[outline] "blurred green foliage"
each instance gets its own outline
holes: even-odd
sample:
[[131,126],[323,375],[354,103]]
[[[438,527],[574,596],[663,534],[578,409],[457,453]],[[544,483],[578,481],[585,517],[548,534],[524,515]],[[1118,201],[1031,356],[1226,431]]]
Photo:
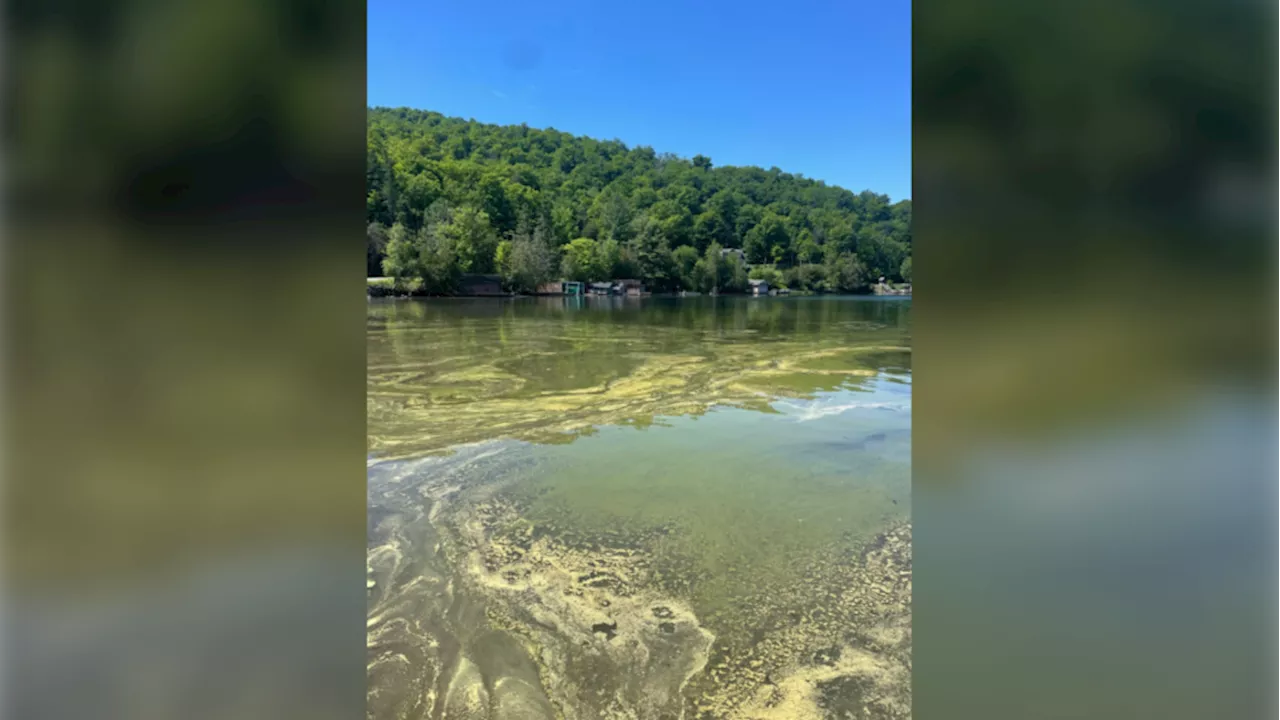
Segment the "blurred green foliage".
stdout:
[[[363,444],[361,272],[353,233],[362,225],[363,52],[363,8],[341,3],[233,2],[227,3],[11,3],[7,26],[11,122],[6,124],[7,208],[5,283],[8,319],[10,534],[11,567],[22,581],[76,585],[122,582],[205,558],[237,556],[267,539],[294,542],[302,535],[361,545],[360,460]],[[288,499],[293,511],[283,516],[269,509]]]
[[913,6],[913,172],[916,248],[922,278],[914,297],[913,378],[914,661],[914,712],[966,719],[1271,717],[1276,714],[1274,675],[1276,451],[1276,5],[1265,3],[1133,0],[1053,3],[914,1]]
[[13,705],[20,716],[134,718],[202,713],[220,717],[353,717],[363,708],[364,407],[362,271],[354,235],[363,227],[364,5],[328,2],[71,2],[6,3],[5,254],[2,273],[5,319],[5,599],[15,618]]
[[927,211],[916,218],[916,236],[927,237],[921,287],[938,287],[933,297],[969,304],[996,299],[997,292],[1079,292],[1131,281],[1179,290],[1191,283],[1228,278],[1235,285],[1270,279],[1274,253],[1276,125],[1275,8],[1252,3],[1154,0],[1094,1],[1029,6],[1005,0],[985,0],[959,5],[927,1],[916,5],[913,20],[913,175],[917,196],[928,199]]
[[[1030,7],[998,0],[963,5],[917,4],[914,19],[913,147],[915,192],[926,205],[913,219],[920,242],[922,383],[918,447],[948,467],[943,447],[966,447],[969,432],[1055,432],[1064,423],[1085,422],[1157,396],[1174,401],[1188,382],[1274,382],[1275,372],[1276,77],[1270,53],[1275,50],[1275,9],[1237,2],[1088,2]],[[950,382],[928,385],[928,366]]]

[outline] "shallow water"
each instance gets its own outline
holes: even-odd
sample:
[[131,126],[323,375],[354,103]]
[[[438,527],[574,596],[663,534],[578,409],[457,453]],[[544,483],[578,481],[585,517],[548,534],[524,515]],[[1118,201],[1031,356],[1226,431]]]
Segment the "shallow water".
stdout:
[[371,301],[369,315],[370,717],[817,717],[910,715],[910,301],[899,298],[700,298]]

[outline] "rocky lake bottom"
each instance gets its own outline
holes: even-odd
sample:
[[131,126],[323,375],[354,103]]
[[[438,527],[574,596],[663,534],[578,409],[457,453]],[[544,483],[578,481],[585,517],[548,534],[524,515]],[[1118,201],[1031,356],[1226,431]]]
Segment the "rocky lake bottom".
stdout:
[[[470,329],[411,317],[395,351],[388,354],[384,326],[371,327],[368,583],[368,718],[907,718],[911,711],[910,379],[906,303],[777,304],[808,332],[753,326],[750,305],[709,311],[713,331],[673,333],[670,322],[622,324],[615,318],[553,315],[479,317]],[[448,366],[459,354],[449,341],[415,351],[418,341],[474,337],[476,330],[508,339],[467,368],[430,375],[425,365]],[[553,344],[587,317],[601,323],[612,353],[597,357],[601,343],[568,351]],[[406,372],[417,366],[419,392],[406,391]],[[500,421],[516,403],[522,408],[516,425]],[[805,324],[804,312],[824,315]]]

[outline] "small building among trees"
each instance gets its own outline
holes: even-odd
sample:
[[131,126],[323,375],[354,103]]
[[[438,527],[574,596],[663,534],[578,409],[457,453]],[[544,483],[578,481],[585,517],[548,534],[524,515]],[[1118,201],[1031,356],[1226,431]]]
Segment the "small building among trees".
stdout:
[[643,284],[640,280],[634,279],[624,279],[615,281],[615,289],[619,294],[637,296],[642,294],[646,291]]

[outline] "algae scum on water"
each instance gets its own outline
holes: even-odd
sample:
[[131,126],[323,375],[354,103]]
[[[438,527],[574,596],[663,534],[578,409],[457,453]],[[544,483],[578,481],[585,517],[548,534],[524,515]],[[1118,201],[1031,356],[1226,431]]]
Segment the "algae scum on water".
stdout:
[[558,299],[371,304],[369,327],[369,718],[898,718],[910,716],[910,301],[833,298]]

